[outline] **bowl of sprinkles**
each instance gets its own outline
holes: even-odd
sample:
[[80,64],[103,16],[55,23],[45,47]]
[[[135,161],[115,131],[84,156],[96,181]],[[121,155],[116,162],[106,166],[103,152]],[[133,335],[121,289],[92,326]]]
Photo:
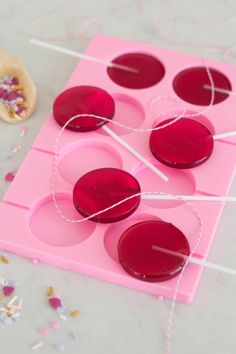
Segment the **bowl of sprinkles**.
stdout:
[[7,55],[2,51],[0,51],[0,118],[10,123],[19,123],[29,118],[33,112],[35,107],[36,97],[36,89],[34,84],[30,76],[23,65],[18,59],[12,58]]

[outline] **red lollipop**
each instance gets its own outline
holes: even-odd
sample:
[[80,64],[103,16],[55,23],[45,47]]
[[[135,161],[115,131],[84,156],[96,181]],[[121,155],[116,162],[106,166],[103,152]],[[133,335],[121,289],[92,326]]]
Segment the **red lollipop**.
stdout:
[[[155,220],[151,221],[146,221],[135,224],[126,230],[122,235],[119,241],[118,248],[118,253],[120,262],[124,269],[132,276],[141,280],[152,282],[161,282],[172,278],[180,273],[186,261],[184,257],[182,259],[181,254],[186,257],[190,255],[190,249],[188,241],[185,236],[180,230],[170,223],[159,220]],[[176,255],[172,253],[177,253]]]
[[107,70],[109,77],[117,84],[124,87],[132,89],[142,89],[147,88],[153,86],[162,80],[165,74],[165,69],[162,63],[156,58],[152,56],[142,53],[128,53],[130,54],[125,54],[118,57],[113,60],[112,63],[135,69],[133,70],[135,71],[121,70],[115,67],[109,67]]
[[[60,126],[64,126],[71,118],[79,114],[92,114],[111,119],[113,118],[115,111],[115,104],[113,99],[105,90],[91,86],[78,86],[76,87],[70,88],[62,92],[55,100],[53,106],[53,114],[55,119]],[[107,122],[102,119],[98,119],[90,116],[83,116],[85,117],[74,118],[66,127],[67,129],[75,131],[83,132],[96,130],[98,129]]]
[[[182,71],[174,78],[173,83],[173,87],[176,93],[180,98],[189,103],[202,106],[210,104],[212,94],[211,89],[211,85],[206,68],[204,67],[192,67]],[[231,85],[229,81],[225,75],[215,69],[209,68],[210,73],[212,77],[215,87],[223,89],[227,91],[231,91]],[[228,94],[223,92],[215,91],[213,104],[217,104],[224,101],[228,96]]]
[[[170,125],[162,129],[152,131],[150,138],[150,148],[153,155],[162,163],[171,167],[183,169],[192,168],[200,165],[206,161],[212,154],[214,143],[212,133],[202,124],[194,120],[185,118],[181,118],[181,119]],[[175,119],[169,119],[162,122],[158,125],[156,127],[162,126],[174,120]]]
[[[89,172],[80,178],[74,186],[73,195],[73,199],[75,207],[82,216],[87,217],[99,212],[133,195],[140,193],[141,190],[138,182],[132,175],[125,171],[113,168],[103,168],[95,170]],[[140,196],[136,196],[107,211],[101,213],[91,218],[90,220],[103,223],[110,223],[122,220],[129,216],[138,208],[140,201]]]

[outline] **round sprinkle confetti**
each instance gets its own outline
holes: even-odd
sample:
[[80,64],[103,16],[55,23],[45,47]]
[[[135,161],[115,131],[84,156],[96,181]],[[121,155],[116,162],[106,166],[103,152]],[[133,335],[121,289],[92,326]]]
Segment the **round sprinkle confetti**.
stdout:
[[40,261],[36,258],[33,258],[32,261],[33,264],[38,264],[39,262]]
[[60,344],[56,344],[58,345],[56,346],[58,351],[62,352],[63,351],[65,350],[65,345],[62,343],[58,343]]
[[60,327],[60,323],[61,322],[56,321],[52,322],[51,327],[54,329],[59,329]]
[[39,330],[40,334],[43,335],[47,335],[49,333],[49,329],[46,327],[41,327]]

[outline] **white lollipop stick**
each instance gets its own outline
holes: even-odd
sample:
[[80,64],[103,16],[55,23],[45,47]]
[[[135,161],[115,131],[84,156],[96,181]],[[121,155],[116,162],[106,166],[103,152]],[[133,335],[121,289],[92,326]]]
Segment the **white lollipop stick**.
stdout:
[[150,169],[160,177],[166,182],[168,181],[168,177],[162,172],[153,165],[147,160],[138,152],[128,144],[115,133],[108,127],[105,125],[104,124],[101,128],[108,134],[113,138],[121,145],[124,147],[132,154],[136,157],[142,162]]
[[221,139],[233,136],[236,136],[236,130],[232,131],[220,134],[214,135],[213,138],[214,140]]
[[157,200],[175,200],[194,201],[201,201],[220,202],[236,202],[236,197],[224,196],[198,196],[180,195],[160,194],[155,194],[151,192],[146,194],[145,195],[145,191],[141,196],[142,199]]
[[226,89],[216,87],[212,87],[209,85],[206,84],[202,86],[204,87],[204,88],[208,90],[221,93],[229,95],[236,96],[236,93]]
[[75,51],[65,48],[52,44],[39,40],[32,38],[31,37],[30,42],[33,44],[49,49],[62,53],[75,57],[95,62],[110,67],[114,67],[118,69],[137,74],[138,70],[134,68],[128,67],[123,65],[105,61],[101,59],[94,57]]
[[187,256],[177,252],[170,250],[154,245],[152,247],[153,251],[154,250],[163,252],[171,255],[176,256],[185,260],[191,263],[195,264],[218,271],[233,275],[236,275],[236,269],[234,269],[226,267],[213,263],[191,256]]

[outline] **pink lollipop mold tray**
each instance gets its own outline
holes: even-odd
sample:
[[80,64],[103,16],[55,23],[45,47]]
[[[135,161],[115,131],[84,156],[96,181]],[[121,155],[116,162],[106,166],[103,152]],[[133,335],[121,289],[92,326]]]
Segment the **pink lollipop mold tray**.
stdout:
[[[135,279],[124,271],[118,260],[117,247],[119,238],[125,229],[137,222],[152,219],[160,219],[172,223],[184,233],[193,249],[199,235],[200,227],[199,219],[191,206],[183,201],[169,201],[143,200],[135,213],[125,220],[111,224],[100,224],[93,222],[71,223],[62,218],[56,211],[52,198],[52,175],[55,152],[55,142],[61,128],[50,114],[5,196],[0,208],[0,248],[28,257],[37,258],[43,262],[89,275],[159,296],[171,298],[178,278],[158,283],[150,283]],[[92,132],[81,132],[64,131],[58,150],[58,171],[55,188],[59,207],[68,219],[82,219],[73,206],[72,193],[75,182],[85,173],[96,168],[107,167],[122,168],[135,176],[140,184],[142,191],[151,191],[193,195],[227,195],[236,169],[236,141],[233,137],[226,140],[215,141],[213,153],[209,160],[200,166],[189,170],[178,170],[163,165],[153,158],[149,148],[149,133],[139,133],[120,128],[110,123],[111,128],[157,167],[167,174],[170,179],[167,183],[163,181],[109,136],[102,129]],[[148,45],[101,36],[97,36],[91,42],[86,50],[86,54],[110,61],[122,54],[135,52],[148,54],[162,61],[166,74],[158,84],[144,89],[131,89],[120,86],[111,80],[104,66],[89,61],[80,61],[65,88],[81,85],[91,85],[105,89],[115,99],[116,109],[114,120],[136,128],[147,129],[162,121],[171,113],[176,114],[181,110],[180,105],[172,100],[156,100],[156,96],[170,96],[181,101],[174,91],[172,83],[177,74],[187,68],[202,66],[202,59],[153,47]],[[207,257],[224,205],[218,202],[198,202],[191,203],[198,211],[203,222],[202,238],[194,256],[204,259]],[[235,98],[228,96],[224,101],[216,104],[205,114],[194,118],[206,125],[213,133],[217,134],[235,129],[234,113]],[[182,302],[188,303],[192,301],[203,269],[198,265],[188,264],[178,290],[177,299]],[[225,75],[231,83],[232,91],[234,86],[233,78],[236,77],[236,69],[230,65],[207,60],[207,65]],[[201,112],[205,107],[182,101],[188,112]]]

